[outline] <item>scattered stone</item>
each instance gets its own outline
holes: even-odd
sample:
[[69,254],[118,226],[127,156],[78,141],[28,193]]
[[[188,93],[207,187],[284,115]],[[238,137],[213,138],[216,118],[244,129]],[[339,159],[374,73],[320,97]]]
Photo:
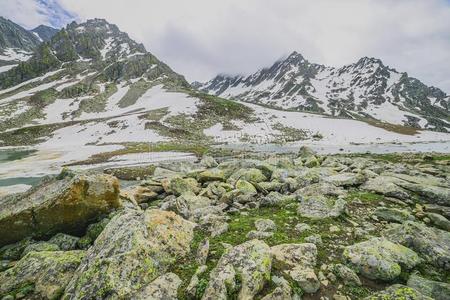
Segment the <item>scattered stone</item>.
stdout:
[[305,223],[300,223],[296,225],[294,229],[299,233],[300,233],[300,234],[311,230],[311,229],[310,225],[309,225]]
[[322,245],[323,243],[322,239],[320,235],[321,234],[316,234],[309,236],[305,238],[305,242],[310,243],[312,243],[318,246]]
[[359,243],[346,247],[343,253],[344,258],[358,270],[363,275],[371,279],[378,279],[386,281],[390,281],[396,278],[400,275],[402,268],[410,269],[419,264],[421,260],[415,252],[399,244],[395,244],[384,238],[372,238],[371,240]]
[[358,276],[353,270],[346,266],[342,264],[336,264],[333,268],[334,273],[343,281],[345,285],[352,285],[361,286],[361,282]]
[[196,261],[199,265],[203,265],[206,264],[207,259],[209,252],[209,239],[204,239],[199,245],[197,251],[196,257]]
[[262,298],[261,300],[290,300],[294,298],[290,295],[292,294],[292,290],[290,286],[288,281],[281,277],[273,276],[272,277],[272,281],[276,286],[276,288],[270,293]]
[[337,233],[341,231],[340,227],[336,226],[337,225],[333,225],[329,227],[329,232],[332,233]]
[[276,225],[272,220],[268,219],[259,219],[255,221],[255,226],[258,231],[275,231],[276,229]]

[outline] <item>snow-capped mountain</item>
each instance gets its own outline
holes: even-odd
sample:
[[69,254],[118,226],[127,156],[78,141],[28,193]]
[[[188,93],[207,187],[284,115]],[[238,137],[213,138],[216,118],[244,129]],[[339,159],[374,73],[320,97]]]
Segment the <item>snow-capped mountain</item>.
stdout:
[[[94,19],[80,24],[72,23],[59,31],[47,42],[40,43],[28,57],[5,71],[0,71],[0,146],[33,146],[39,151],[39,161],[57,160],[56,171],[62,164],[85,159],[96,153],[120,149],[129,145],[165,142],[187,145],[222,143],[263,143],[304,141],[332,144],[413,141],[432,141],[448,139],[448,134],[410,131],[406,134],[399,131],[390,131],[356,120],[335,119],[314,114],[282,111],[225,99],[192,89],[183,76],[175,72],[116,26],[101,19]],[[10,173],[19,167],[14,164],[4,172]]]
[[236,76],[220,75],[205,83],[194,83],[193,86],[200,90],[222,97],[260,104],[288,110],[310,111],[332,116],[363,119],[447,132],[450,131],[450,96],[437,88],[427,86],[418,80],[385,65],[379,59],[364,57],[355,63],[338,68],[311,63],[298,53],[294,52],[285,59],[278,61],[269,68],[265,68],[249,76]]
[[47,42],[51,40],[51,39],[59,30],[55,28],[45,25],[40,25],[30,31],[37,36],[39,40],[43,42]]
[[12,68],[22,61],[29,59],[33,50],[40,44],[40,40],[31,32],[18,25],[11,21],[0,16],[0,73],[8,70]]

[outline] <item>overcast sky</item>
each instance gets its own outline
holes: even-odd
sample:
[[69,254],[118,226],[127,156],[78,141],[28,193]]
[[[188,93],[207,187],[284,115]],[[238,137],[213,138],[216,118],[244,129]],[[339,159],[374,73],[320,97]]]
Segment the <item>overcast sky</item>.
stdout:
[[176,71],[186,76],[188,80],[207,80],[219,73],[242,74],[252,73],[262,67],[271,65],[275,61],[295,50],[311,61],[333,66],[340,66],[354,62],[364,56],[374,56],[400,71],[404,71],[428,84],[435,85],[450,93],[450,0],[249,0],[99,0],[0,0],[0,14],[28,28],[43,24],[59,27],[73,20],[80,22],[89,18],[103,18],[118,25],[121,30],[128,32],[131,37],[145,45],[148,50],[170,65]]

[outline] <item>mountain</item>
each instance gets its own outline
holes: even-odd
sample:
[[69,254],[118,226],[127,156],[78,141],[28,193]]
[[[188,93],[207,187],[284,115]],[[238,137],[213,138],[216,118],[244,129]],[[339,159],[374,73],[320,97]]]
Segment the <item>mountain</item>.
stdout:
[[49,26],[43,25],[39,25],[39,26],[31,30],[41,41],[46,42],[50,41],[51,39],[59,30]]
[[0,16],[0,72],[6,71],[17,65],[20,62],[29,59],[33,50],[40,44],[40,40],[32,33],[19,25],[11,21]]
[[263,69],[249,76],[239,76],[219,75],[205,83],[193,83],[194,88],[222,97],[260,104],[288,110],[308,111],[333,116],[383,122],[419,128],[446,132],[450,131],[450,97],[440,89],[427,86],[420,81],[385,65],[379,59],[364,57],[355,63],[338,68],[326,66],[310,62],[297,52],[293,52],[285,59],[278,61],[268,68]]
[[362,121],[331,118],[315,114],[282,111],[247,103],[241,103],[194,90],[184,78],[117,27],[101,19],[93,19],[80,24],[74,22],[59,31],[47,42],[40,43],[25,61],[17,62],[10,70],[0,71],[0,146],[32,146],[39,151],[27,160],[2,165],[0,176],[38,177],[45,173],[59,171],[61,165],[87,159],[94,154],[90,163],[113,159],[111,153],[133,153],[149,150],[149,143],[160,145],[155,149],[171,149],[197,152],[218,143],[280,143],[301,141],[335,145],[354,143],[434,141],[448,139],[448,134],[425,131],[421,132],[401,127],[391,127],[373,126]]

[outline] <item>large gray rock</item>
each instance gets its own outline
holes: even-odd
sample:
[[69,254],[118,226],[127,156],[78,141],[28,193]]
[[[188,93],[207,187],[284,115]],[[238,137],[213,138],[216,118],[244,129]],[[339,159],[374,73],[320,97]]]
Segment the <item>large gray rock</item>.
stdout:
[[433,227],[428,227],[424,224],[410,221],[407,221],[401,224],[394,224],[383,233],[386,238],[396,243],[398,243],[412,249],[418,253],[428,261],[447,270],[450,270],[450,233]]
[[302,244],[282,244],[271,247],[271,252],[273,259],[273,264],[274,268],[279,270],[296,282],[305,293],[315,293],[320,287],[320,283],[314,271],[314,268],[316,264],[317,250],[316,245],[309,243]]
[[409,278],[406,285],[420,292],[425,295],[433,298],[436,300],[450,300],[450,283],[445,283],[426,279],[417,275],[413,274]]
[[404,200],[409,199],[410,197],[407,191],[398,185],[396,184],[402,180],[389,176],[379,176],[374,178],[371,178],[364,183],[360,188],[364,190],[384,195],[384,196],[396,198]]
[[374,215],[378,217],[379,219],[390,222],[394,222],[401,223],[412,218],[413,218],[409,212],[407,210],[403,209],[393,208],[383,207],[379,207],[374,211]]
[[402,268],[406,269],[410,269],[420,263],[420,258],[415,252],[399,244],[395,244],[384,238],[373,238],[370,240],[346,247],[343,253],[343,257],[360,272],[360,273],[368,278],[390,281],[396,278],[401,274]]
[[26,286],[33,286],[32,291],[28,299],[56,299],[61,295],[74,274],[86,252],[80,250],[78,251],[56,251],[30,252],[24,257],[13,267],[5,271],[0,273],[0,297],[4,296]]
[[176,274],[172,273],[168,273],[159,277],[145,287],[140,291],[133,296],[132,299],[139,300],[149,300],[147,299],[156,300],[178,300],[177,291],[182,282],[180,278]]
[[121,212],[110,221],[88,252],[66,290],[63,299],[100,299],[107,297],[125,299],[138,292],[159,276],[165,273],[167,269],[176,259],[181,258],[190,252],[190,245],[193,238],[193,232],[194,224],[183,219],[174,213],[153,209],[144,212],[129,210]]
[[28,236],[45,237],[61,232],[67,233],[76,232],[83,232],[87,225],[97,217],[121,206],[119,198],[119,181],[114,177],[103,174],[95,175],[77,175],[73,177],[68,175],[61,179],[49,180],[37,187],[32,189],[24,194],[11,195],[0,199],[0,246],[16,242]]
[[346,205],[346,201],[342,199],[338,199],[336,200],[322,196],[318,196],[314,197],[305,197],[301,199],[298,208],[298,214],[303,217],[314,219],[332,218],[340,216],[345,210]]
[[334,175],[325,178],[325,181],[335,185],[338,186],[348,187],[353,186],[358,186],[362,184],[367,179],[362,174],[346,172],[342,173],[341,173]]
[[264,242],[257,240],[251,240],[234,247],[223,255],[218,262],[216,267],[210,274],[210,280],[202,299],[205,300],[227,299],[228,293],[234,292],[237,287],[236,282],[236,276],[241,277],[241,287],[238,293],[238,299],[252,299],[263,287],[266,281],[270,280],[271,265],[272,261],[269,246]]

